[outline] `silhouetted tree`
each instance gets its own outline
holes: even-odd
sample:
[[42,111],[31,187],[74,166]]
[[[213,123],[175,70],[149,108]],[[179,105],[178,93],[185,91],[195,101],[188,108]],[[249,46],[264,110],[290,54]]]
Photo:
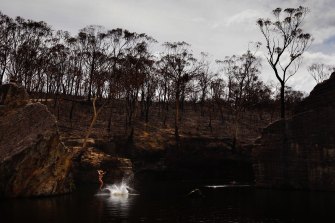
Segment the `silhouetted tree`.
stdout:
[[200,100],[201,116],[204,116],[204,110],[205,102],[207,98],[207,94],[208,95],[211,82],[216,76],[216,74],[211,71],[210,68],[210,64],[208,60],[207,59],[208,55],[205,53],[201,53],[201,57],[200,64],[201,69],[199,71],[197,78],[200,89]]
[[335,71],[335,67],[327,65],[320,63],[315,63],[308,67],[308,70],[311,75],[318,85],[318,83],[320,83],[329,78],[331,73]]
[[284,10],[277,8],[273,11],[274,20],[260,18],[257,23],[265,39],[267,54],[267,60],[274,72],[281,86],[281,92],[280,96],[281,106],[281,118],[285,118],[285,87],[287,82],[297,71],[301,63],[301,56],[309,46],[312,40],[310,33],[305,33],[302,29],[303,22],[305,17],[309,11],[307,8],[301,6],[297,8],[288,8]]
[[133,41],[133,46],[126,49],[126,54],[121,63],[122,63],[120,79],[123,91],[125,95],[126,111],[126,127],[131,127],[131,132],[129,136],[129,140],[131,140],[134,132],[134,129],[132,123],[136,108],[140,92],[143,87],[149,68],[153,63],[151,58],[152,56],[149,51],[150,42],[154,41],[152,38],[144,34],[131,33]]
[[[233,148],[238,137],[238,125],[240,117],[241,112],[245,111],[245,110],[250,103],[250,94],[255,91],[255,87],[257,86],[259,70],[260,66],[260,58],[255,56],[256,52],[251,52],[249,49],[244,55],[238,56],[234,55],[230,57],[228,57],[224,60],[225,70],[231,85],[229,90],[231,91],[231,97],[230,101],[233,114],[234,118],[233,124],[234,128],[234,132],[233,137],[234,141]],[[260,44],[256,44],[256,48],[257,50]]]
[[14,20],[6,15],[5,15],[0,12],[0,86],[3,82],[3,80],[5,75],[8,70],[9,63],[9,59],[13,45],[13,40],[15,29],[15,25]]
[[164,57],[160,59],[156,62],[156,63],[158,75],[158,99],[160,106],[160,111],[162,111],[163,115],[163,123],[162,121],[163,126],[166,126],[166,122],[168,114],[169,108],[169,104],[172,97],[172,86],[171,81],[167,73],[169,69],[169,65],[166,62],[165,58]]
[[[217,79],[212,80],[210,84],[211,94],[212,101],[216,104],[219,110],[222,124],[224,123],[224,115],[223,108],[222,108],[224,104],[225,90],[226,85],[225,81],[221,78],[217,78]],[[211,122],[212,116],[211,118],[212,113],[210,113],[210,125],[211,127]]]
[[199,67],[196,60],[193,56],[189,49],[190,45],[185,42],[173,42],[175,43],[166,42],[164,45],[166,49],[165,55],[161,58],[166,67],[166,73],[163,75],[167,75],[171,81],[173,87],[175,103],[175,138],[178,143],[179,141],[179,128],[180,108],[180,104],[187,85],[191,80],[195,78],[198,73]]
[[[100,65],[101,66],[106,65],[100,61],[105,59],[104,54],[107,49],[108,45],[104,41],[106,35],[104,32],[104,28],[100,26],[88,26],[79,31],[78,37],[79,43],[81,47],[82,51],[82,55],[84,59],[83,67],[87,80],[86,87],[87,95],[87,99],[90,101],[93,94],[95,95],[97,92],[99,95],[101,93],[96,91],[101,90],[96,84],[99,82],[104,82],[104,80],[101,80],[101,77],[96,77],[99,69],[101,69]],[[95,86],[98,89],[94,89]],[[102,96],[98,95],[96,96]]]
[[144,73],[145,75],[142,87],[141,94],[141,102],[142,106],[141,110],[142,118],[144,115],[145,119],[145,122],[148,123],[149,119],[149,112],[154,100],[155,95],[158,85],[158,76],[156,72],[155,62],[152,58],[152,60],[148,59],[146,62],[146,66],[144,68]]
[[12,36],[11,52],[9,58],[8,74],[9,78],[13,78],[17,80],[18,83],[23,84],[26,88],[28,92],[31,92],[34,88],[36,77],[40,70],[41,66],[43,66],[42,62],[46,52],[47,42],[51,36],[51,28],[44,22],[38,22],[31,20],[26,20],[20,17],[17,17],[13,28],[11,32]]

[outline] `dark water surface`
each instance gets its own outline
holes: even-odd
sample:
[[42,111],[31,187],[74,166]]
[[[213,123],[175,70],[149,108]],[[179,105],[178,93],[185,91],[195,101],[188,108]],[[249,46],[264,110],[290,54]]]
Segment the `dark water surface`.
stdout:
[[[5,200],[0,201],[0,223],[8,222],[12,223],[21,222],[49,223],[54,222],[169,222],[286,222],[335,222],[335,193],[329,192],[285,191],[257,189],[256,188],[236,185],[231,187],[205,187],[214,184],[189,182],[158,182],[160,183],[141,184],[136,186],[138,195],[131,195],[127,197],[113,197],[106,195],[97,195],[97,188],[88,188],[82,189],[70,195],[49,198],[29,199]],[[199,188],[203,196],[187,195],[191,190]]]

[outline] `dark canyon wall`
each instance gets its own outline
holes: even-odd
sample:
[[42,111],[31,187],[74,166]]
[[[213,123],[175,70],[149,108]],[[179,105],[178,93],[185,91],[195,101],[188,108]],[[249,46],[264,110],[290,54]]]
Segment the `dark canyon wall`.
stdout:
[[255,175],[256,185],[261,187],[280,188],[308,189],[317,190],[335,190],[335,73],[333,73],[330,79],[316,86],[310,94],[297,108],[292,118],[285,120],[280,120],[265,128],[261,137],[256,142],[252,152],[253,160],[253,166]]

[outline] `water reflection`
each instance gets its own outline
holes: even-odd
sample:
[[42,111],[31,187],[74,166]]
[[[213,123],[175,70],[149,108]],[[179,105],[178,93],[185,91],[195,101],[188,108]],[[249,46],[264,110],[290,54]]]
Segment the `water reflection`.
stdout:
[[128,194],[124,195],[116,195],[118,196],[113,195],[106,199],[106,208],[112,215],[127,218],[129,215],[130,208],[131,208],[134,201]]
[[105,189],[101,192],[97,194],[98,199],[104,203],[104,211],[105,217],[110,218],[116,219],[114,218],[122,219],[128,219],[130,210],[134,203],[134,199],[133,195],[130,195],[128,191],[128,186],[124,184],[117,185],[113,184],[115,185],[107,185]]
[[[138,222],[142,221],[149,222],[248,222],[252,223],[267,222],[335,222],[335,213],[332,209],[335,205],[335,192],[284,191],[259,189],[252,187],[237,185],[230,186],[229,183],[183,184],[164,182],[140,186],[136,185],[140,197],[129,194],[113,196],[107,191],[97,192],[97,187],[80,190],[70,195],[46,198],[30,199],[0,200],[0,222],[11,222],[15,223],[24,222],[45,223],[72,222],[104,223],[115,222]],[[200,199],[185,196],[196,187],[204,193]]]

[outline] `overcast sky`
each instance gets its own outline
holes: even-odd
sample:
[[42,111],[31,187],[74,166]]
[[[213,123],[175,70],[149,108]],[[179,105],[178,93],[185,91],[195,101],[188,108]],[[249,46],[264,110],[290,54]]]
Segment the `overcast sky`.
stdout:
[[[80,29],[88,25],[101,25],[109,29],[121,27],[136,32],[143,32],[153,37],[161,43],[168,41],[186,41],[191,45],[195,54],[202,51],[209,53],[213,59],[222,59],[226,56],[243,53],[247,50],[249,41],[264,41],[256,24],[257,18],[270,17],[273,9],[279,7],[284,8],[302,5],[310,8],[311,12],[306,18],[304,26],[305,30],[311,33],[315,40],[309,50],[304,55],[303,65],[295,76],[287,83],[296,89],[308,92],[314,87],[315,83],[308,73],[306,67],[313,63],[323,63],[335,65],[335,0],[330,0],[0,0],[1,12],[12,17],[19,16],[29,19],[45,21],[55,29],[67,30],[74,34]],[[267,63],[263,60],[262,76],[265,81],[276,81]]]

